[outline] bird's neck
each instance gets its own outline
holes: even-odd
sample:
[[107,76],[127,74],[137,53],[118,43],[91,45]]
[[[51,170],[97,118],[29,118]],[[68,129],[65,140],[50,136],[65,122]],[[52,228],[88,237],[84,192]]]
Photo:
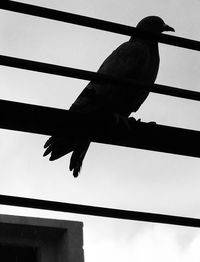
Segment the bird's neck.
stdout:
[[139,42],[145,44],[147,44],[150,48],[154,49],[158,49],[158,42],[150,39],[146,39],[139,37],[134,37],[132,35],[129,41],[132,42]]

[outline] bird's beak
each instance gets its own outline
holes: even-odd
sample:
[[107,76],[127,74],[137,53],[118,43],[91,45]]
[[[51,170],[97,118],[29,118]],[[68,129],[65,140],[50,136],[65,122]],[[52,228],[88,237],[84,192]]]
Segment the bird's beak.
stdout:
[[162,29],[163,33],[165,31],[170,31],[175,32],[174,28],[171,27],[166,24],[163,25],[163,31]]

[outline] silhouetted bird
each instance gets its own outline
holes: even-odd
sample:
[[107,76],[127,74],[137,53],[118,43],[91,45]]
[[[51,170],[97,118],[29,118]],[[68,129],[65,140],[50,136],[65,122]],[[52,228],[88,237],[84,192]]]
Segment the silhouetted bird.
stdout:
[[[132,36],[129,41],[124,43],[111,53],[98,70],[99,73],[111,75],[123,78],[128,78],[147,83],[154,83],[158,72],[159,64],[159,58],[158,41]],[[150,92],[136,86],[131,89],[124,86],[115,85],[110,83],[98,83],[90,82],[78,97],[72,105],[69,110],[88,114],[92,114],[95,112],[103,112],[119,114],[123,116],[128,117],[132,112],[136,112],[147,97]],[[91,141],[81,139],[77,137],[71,138],[60,136],[51,136],[44,146],[46,149],[44,156],[51,154],[50,160],[55,160],[73,151],[70,162],[70,171],[73,171],[74,177],[77,177],[81,169],[82,163]],[[150,16],[143,19],[137,24],[137,28],[150,32],[161,34],[164,31],[174,31],[174,29],[165,24],[161,18],[156,16]]]

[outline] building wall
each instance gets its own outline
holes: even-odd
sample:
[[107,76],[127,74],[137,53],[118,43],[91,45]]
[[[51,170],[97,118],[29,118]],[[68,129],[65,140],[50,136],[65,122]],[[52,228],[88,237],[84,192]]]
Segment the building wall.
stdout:
[[38,249],[39,257],[39,262],[84,262],[83,241],[83,223],[81,222],[50,219],[26,217],[15,216],[5,215],[0,215],[0,244],[2,244],[29,247],[34,247]]

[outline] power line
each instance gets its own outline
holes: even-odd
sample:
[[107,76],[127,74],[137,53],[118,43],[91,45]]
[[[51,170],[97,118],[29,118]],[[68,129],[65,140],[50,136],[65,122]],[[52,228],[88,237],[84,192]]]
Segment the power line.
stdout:
[[120,146],[143,149],[195,157],[200,157],[200,132],[198,131],[172,127],[154,124],[135,121],[134,118],[127,118],[123,117],[119,118],[117,124],[114,115],[97,115],[93,116],[89,115],[85,115],[66,110],[33,105],[22,103],[3,100],[0,100],[0,110],[1,114],[0,123],[0,128],[47,135],[58,134],[62,137],[62,134],[67,137],[76,135],[86,137],[95,142]]
[[85,70],[83,70],[67,67],[51,64],[39,62],[23,59],[0,55],[0,64],[6,66],[45,73],[68,77],[94,81],[103,82],[111,82],[117,85],[124,85],[125,88],[131,87],[138,87],[142,88],[147,89],[151,92],[166,95],[200,101],[200,92],[193,91],[164,85],[158,84],[147,84],[133,80],[128,79],[124,79],[112,76],[102,74]]
[[120,34],[131,36],[140,36],[146,38],[154,39],[162,43],[181,47],[198,51],[200,51],[200,42],[195,40],[188,39],[180,37],[163,34],[159,35],[140,30],[133,27],[117,23],[102,20],[89,17],[56,10],[48,8],[18,2],[14,1],[2,0],[0,2],[0,8],[8,11],[12,11],[25,14],[54,20],[58,21],[65,22],[88,27],[102,30]]
[[169,224],[183,226],[196,227],[200,227],[200,219],[185,217],[160,214],[143,212],[126,210],[117,209],[101,207],[92,206],[75,204],[60,202],[36,199],[12,196],[0,195],[0,204],[7,205],[24,207],[42,209],[54,211],[74,213],[79,214],[96,216],[113,218],[131,220],[141,221],[148,222]]

